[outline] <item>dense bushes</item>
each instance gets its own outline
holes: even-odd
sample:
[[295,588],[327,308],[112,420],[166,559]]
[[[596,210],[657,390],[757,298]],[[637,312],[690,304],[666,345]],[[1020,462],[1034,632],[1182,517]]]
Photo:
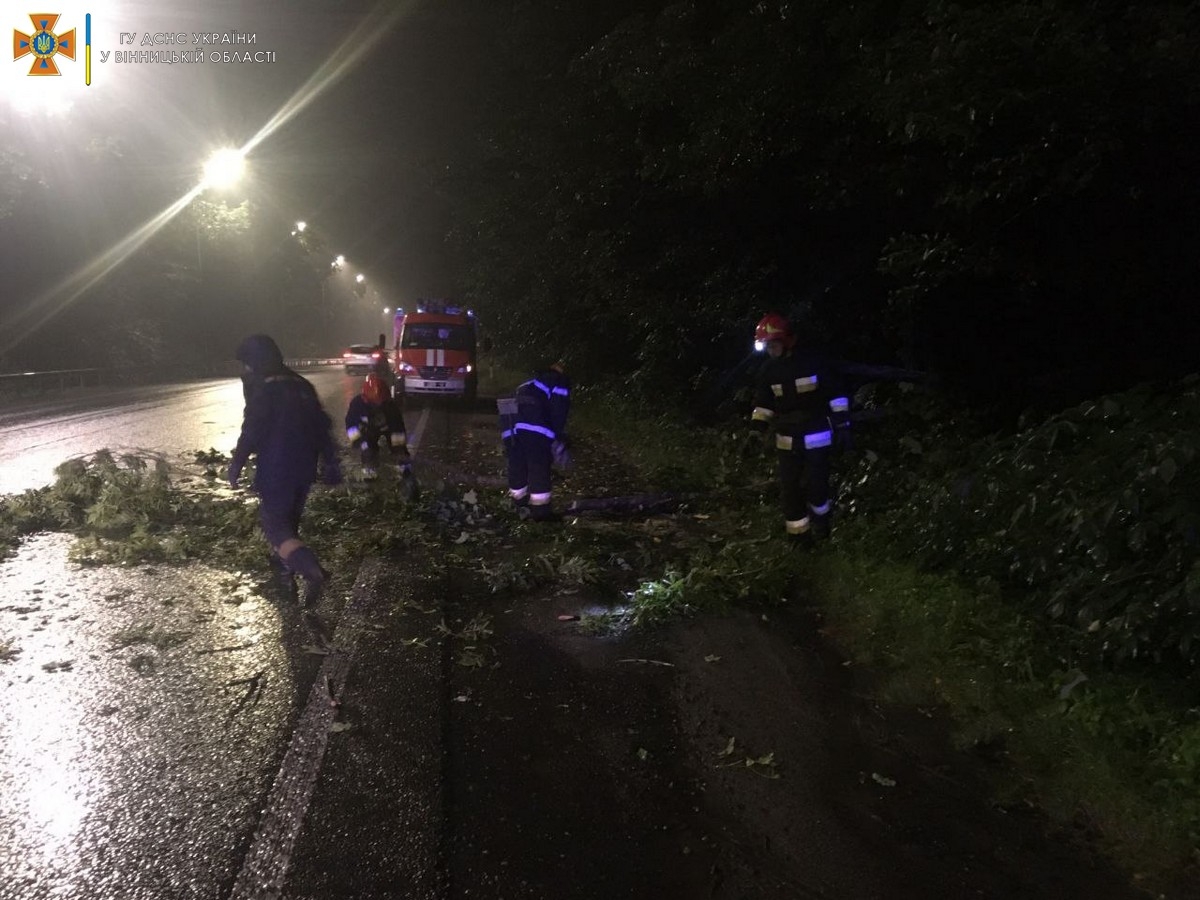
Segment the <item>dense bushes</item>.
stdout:
[[886,533],[889,552],[905,555],[928,569],[946,569],[1015,589],[1004,593],[1016,604],[1063,627],[1072,651],[1120,666],[1149,659],[1191,672],[1200,658],[1200,486],[1200,379],[1193,377],[1165,392],[1143,387],[1084,403],[1009,436],[972,437],[970,429],[932,408],[925,398],[905,398],[901,414],[865,436],[842,481],[840,506],[851,513],[846,535],[855,538],[854,513],[868,513],[875,518],[872,541]]

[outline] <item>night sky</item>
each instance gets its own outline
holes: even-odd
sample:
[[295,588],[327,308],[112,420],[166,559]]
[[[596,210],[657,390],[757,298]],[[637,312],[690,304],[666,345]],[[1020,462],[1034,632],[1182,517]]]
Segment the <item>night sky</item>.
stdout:
[[[489,5],[473,0],[412,3],[306,0],[281,3],[207,2],[202,4],[126,2],[60,3],[59,35],[75,27],[78,48],[74,62],[57,56],[60,78],[28,77],[30,57],[0,65],[0,151],[19,161],[21,175],[44,182],[36,191],[24,191],[8,217],[0,219],[0,318],[10,321],[51,292],[74,272],[193,188],[207,154],[221,146],[240,147],[262,134],[247,156],[247,176],[236,190],[286,221],[303,220],[368,278],[383,298],[454,293],[454,267],[445,252],[446,210],[432,179],[473,131],[474,99],[488,70]],[[230,50],[275,53],[273,63],[121,64],[101,52],[196,50],[189,37],[196,32],[254,34],[255,45],[202,45],[208,52]],[[92,85],[84,86],[84,14],[92,15]],[[145,34],[185,32],[189,45],[142,45]],[[3,19],[4,28],[33,32],[29,15],[10,6]],[[304,107],[267,134],[261,130],[300,99]],[[121,33],[135,33],[134,44],[121,44]]]

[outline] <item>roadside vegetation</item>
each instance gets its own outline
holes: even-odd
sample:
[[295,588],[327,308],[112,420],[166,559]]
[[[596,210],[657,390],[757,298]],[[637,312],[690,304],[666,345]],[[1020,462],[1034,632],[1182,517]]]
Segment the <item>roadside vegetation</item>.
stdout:
[[737,424],[702,429],[667,420],[642,424],[635,434],[620,426],[635,414],[612,400],[585,408],[575,431],[598,441],[626,441],[622,454],[658,486],[671,485],[689,497],[693,520],[712,532],[629,594],[631,617],[641,623],[738,599],[768,605],[800,596],[818,611],[825,632],[853,662],[878,674],[881,700],[944,711],[952,718],[957,745],[1006,762],[995,769],[999,796],[1037,805],[1062,822],[1097,835],[1136,877],[1150,884],[1200,865],[1200,538],[1200,480],[1194,463],[1200,431],[1200,378],[1164,388],[1141,387],[1080,404],[1004,435],[989,433],[935,396],[907,385],[866,388],[858,399],[888,415],[856,430],[856,447],[837,462],[839,486],[834,541],[818,551],[798,553],[779,538],[772,457]]
[[[222,479],[229,459],[217,451],[197,452],[193,466],[175,470],[165,459],[150,453],[114,454],[106,450],[61,463],[53,485],[0,498],[0,556],[11,555],[25,536],[47,530],[76,535],[72,558],[83,565],[206,562],[244,571],[262,570],[266,550],[258,530],[256,503],[250,493],[230,490]],[[396,494],[372,494],[341,488],[313,493],[304,520],[305,534],[329,564],[350,567],[365,555],[392,553],[433,537],[418,522],[416,510]],[[360,523],[361,527],[347,527],[347,523]]]
[[[519,519],[500,490],[427,479],[420,501],[406,503],[398,492],[353,485],[313,493],[304,532],[331,569],[351,572],[363,556],[397,554],[415,546],[439,547],[433,558],[497,596],[534,593],[587,598],[580,628],[601,635],[746,603],[767,616],[782,603],[810,608],[849,662],[872,673],[882,701],[948,714],[958,746],[995,761],[996,793],[1004,802],[1027,802],[1098,836],[1130,871],[1152,885],[1200,864],[1200,553],[1196,435],[1200,435],[1200,379],[1162,388],[1142,388],[1091,400],[1004,434],[990,433],[928,392],[902,385],[860,390],[859,407],[887,413],[856,428],[854,449],[840,457],[834,541],[816,551],[799,551],[781,539],[771,451],[738,420],[702,428],[631,406],[633,401],[583,392],[572,421],[577,463],[555,488],[558,501],[652,493],[674,501],[654,516],[606,509],[579,514],[575,526],[551,530]],[[75,558],[82,564],[205,563],[266,575],[253,501],[220,481],[226,458],[210,450],[181,473],[154,456],[100,453],[64,463],[53,486],[0,499],[0,548],[11,553],[24,535],[52,529],[76,534]],[[487,666],[488,613],[477,611],[443,626],[461,644],[460,665]],[[128,633],[118,641],[143,642],[166,637]]]

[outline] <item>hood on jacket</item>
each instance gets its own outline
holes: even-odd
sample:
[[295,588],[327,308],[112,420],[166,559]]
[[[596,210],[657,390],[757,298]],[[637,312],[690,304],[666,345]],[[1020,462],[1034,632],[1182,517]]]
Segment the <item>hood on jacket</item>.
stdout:
[[254,334],[244,339],[239,345],[236,352],[236,359],[246,365],[256,374],[263,375],[281,371],[284,367],[283,356],[278,346],[272,338],[264,334]]

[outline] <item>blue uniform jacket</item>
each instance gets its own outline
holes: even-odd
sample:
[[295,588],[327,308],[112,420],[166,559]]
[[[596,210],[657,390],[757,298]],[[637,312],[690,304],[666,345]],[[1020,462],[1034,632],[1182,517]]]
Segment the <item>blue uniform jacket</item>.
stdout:
[[754,398],[752,425],[764,429],[773,425],[777,434],[787,437],[804,437],[806,447],[828,446],[832,437],[832,429],[848,423],[849,399],[837,370],[819,355],[797,350],[764,362],[760,372]]
[[315,390],[307,380],[289,369],[282,369],[249,382],[243,424],[232,461],[239,470],[252,453],[257,456],[254,488],[264,495],[275,490],[288,491],[297,486],[312,484],[316,479],[319,460],[326,466],[337,466],[337,457],[331,431],[332,421],[322,407]]
[[541,434],[553,440],[563,438],[570,406],[570,380],[565,374],[552,369],[535,372],[534,378],[520,385],[516,391],[518,410],[514,430]]

